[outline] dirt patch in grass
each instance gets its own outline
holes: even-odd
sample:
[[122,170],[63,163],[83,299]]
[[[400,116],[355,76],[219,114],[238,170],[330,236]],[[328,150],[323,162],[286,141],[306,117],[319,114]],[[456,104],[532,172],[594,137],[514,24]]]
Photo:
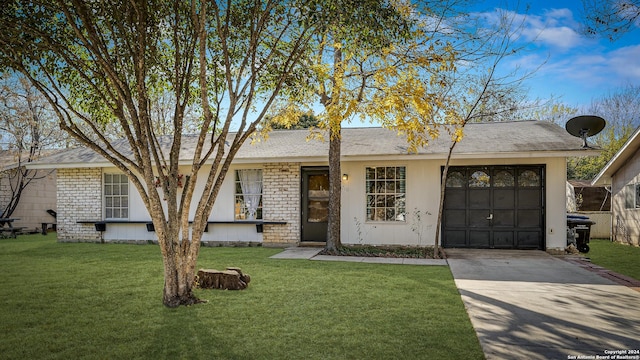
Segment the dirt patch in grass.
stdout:
[[343,246],[335,251],[330,251],[325,249],[320,252],[320,255],[345,256],[372,257],[403,258],[433,258],[433,247],[420,247],[398,246],[375,246],[355,245],[353,246]]

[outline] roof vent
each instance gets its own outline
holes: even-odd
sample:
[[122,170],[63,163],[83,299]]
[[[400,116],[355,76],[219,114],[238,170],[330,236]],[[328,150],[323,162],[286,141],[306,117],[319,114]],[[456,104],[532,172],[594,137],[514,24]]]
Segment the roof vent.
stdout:
[[574,136],[579,137],[583,140],[583,149],[592,148],[587,142],[587,138],[595,135],[599,133],[604,129],[606,122],[603,118],[593,115],[581,115],[568,120],[565,127],[568,133]]

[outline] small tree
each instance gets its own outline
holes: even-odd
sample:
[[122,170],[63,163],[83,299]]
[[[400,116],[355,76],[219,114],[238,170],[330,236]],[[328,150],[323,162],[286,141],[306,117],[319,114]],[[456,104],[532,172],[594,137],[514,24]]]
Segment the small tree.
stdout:
[[19,204],[23,193],[32,181],[46,177],[51,171],[28,170],[24,165],[37,160],[45,149],[59,147],[64,141],[64,137],[58,126],[49,104],[26,79],[17,75],[5,75],[0,79],[0,125],[0,149],[5,149],[4,164],[0,165],[0,181],[4,182],[5,188],[0,203],[0,218],[6,218],[11,216]]
[[463,140],[464,128],[468,123],[475,122],[501,121],[512,116],[522,109],[530,107],[522,84],[533,72],[521,73],[517,71],[500,73],[499,66],[504,59],[521,51],[523,47],[514,45],[522,28],[522,23],[516,23],[516,17],[506,12],[500,12],[497,22],[491,27],[485,26],[481,19],[475,19],[469,15],[457,17],[458,23],[448,23],[446,30],[439,35],[452,39],[452,47],[457,59],[455,71],[440,71],[436,78],[444,89],[439,95],[442,101],[432,103],[436,109],[431,117],[422,117],[421,127],[400,122],[396,123],[396,127],[410,134],[409,141],[414,147],[421,146],[439,134],[439,129],[444,129],[451,139],[446,161],[442,172],[439,203],[434,242],[434,257],[440,257],[440,234],[447,176],[450,162],[457,143]]

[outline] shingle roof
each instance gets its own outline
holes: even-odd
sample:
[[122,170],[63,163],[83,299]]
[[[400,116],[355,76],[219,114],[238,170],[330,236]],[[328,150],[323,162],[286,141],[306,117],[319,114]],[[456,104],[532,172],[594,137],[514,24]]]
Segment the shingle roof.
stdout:
[[[12,170],[21,166],[25,166],[29,164],[28,159],[28,154],[22,153],[20,159],[18,153],[12,150],[0,150],[0,171]],[[56,149],[50,149],[48,150],[41,150],[39,156],[41,159],[60,152],[62,150]]]
[[[573,152],[572,156],[594,152],[581,149],[582,141],[578,138],[572,136],[559,126],[548,122],[538,121],[519,121],[515,122],[485,123],[469,124],[465,127],[463,140],[456,146],[454,153],[460,157],[469,156],[478,157],[523,156],[530,157],[532,152],[544,152],[538,156],[569,156],[568,152]],[[414,154],[407,154],[408,148],[406,137],[394,131],[383,128],[366,127],[368,128],[343,128],[341,150],[343,161],[358,158],[387,158],[411,156],[421,158],[445,158],[450,144],[450,136],[443,130],[440,137],[430,141],[428,146],[421,148]],[[275,130],[270,133],[266,139],[245,143],[234,158],[235,162],[244,162],[322,160],[326,161],[328,157],[328,140],[309,139],[310,130]],[[88,148],[79,148],[44,158],[34,165],[38,167],[52,166],[62,167],[104,166],[108,164],[103,158]],[[186,135],[183,139],[183,145],[181,149],[181,159],[189,159],[195,146],[195,136]]]

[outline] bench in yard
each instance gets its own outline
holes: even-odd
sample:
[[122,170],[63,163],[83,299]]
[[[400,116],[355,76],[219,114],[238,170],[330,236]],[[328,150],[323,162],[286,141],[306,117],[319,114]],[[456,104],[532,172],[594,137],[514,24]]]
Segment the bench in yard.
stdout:
[[[41,223],[42,229],[42,235],[47,235],[49,227],[50,224],[53,231],[57,231],[57,225],[55,221],[53,222],[43,222]],[[57,219],[57,213],[55,210],[49,209],[45,211],[55,219]]]
[[9,235],[13,238],[15,238],[17,237],[17,233],[21,232],[26,227],[6,227],[8,228],[3,227],[1,228],[0,229],[0,233],[8,232],[12,233]]

